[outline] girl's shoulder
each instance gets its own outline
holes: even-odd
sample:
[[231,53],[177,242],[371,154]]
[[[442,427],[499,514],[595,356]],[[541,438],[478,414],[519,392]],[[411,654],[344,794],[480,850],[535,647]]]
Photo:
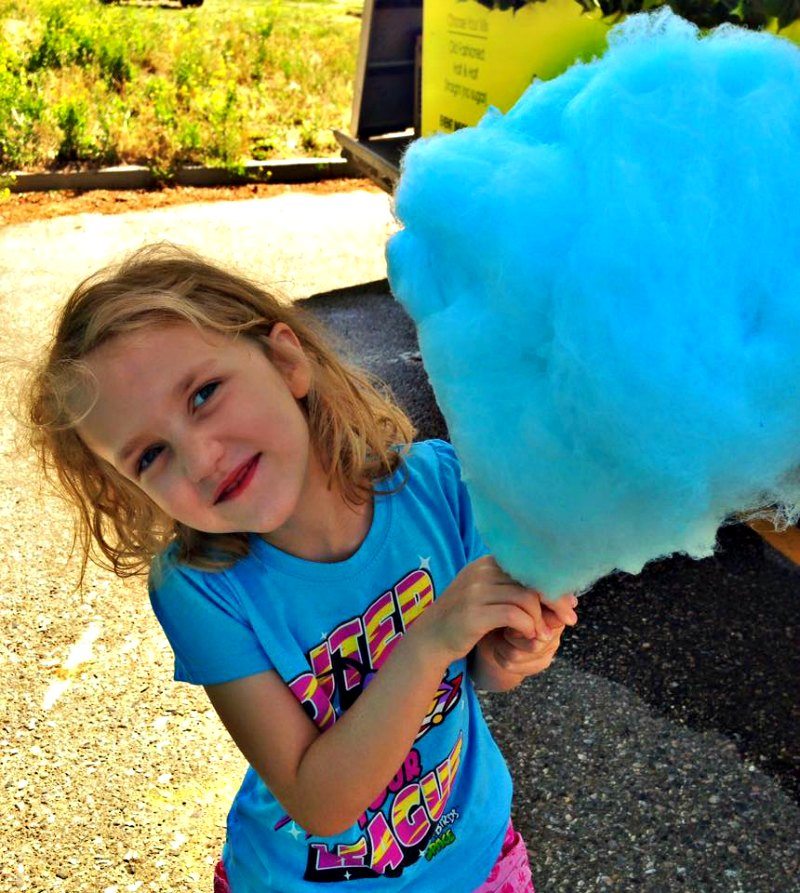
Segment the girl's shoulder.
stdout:
[[460,474],[460,462],[452,444],[442,439],[430,439],[412,443],[406,458],[407,463],[410,469],[417,468],[447,473],[458,470]]
[[460,461],[454,447],[447,441],[435,439],[413,444],[408,456],[409,468],[408,472],[409,480],[417,483],[415,490],[417,499],[431,508],[438,518],[448,518],[457,526],[465,551],[466,560],[471,561],[489,552],[476,528],[472,504]]
[[454,448],[449,442],[437,438],[413,443],[405,458],[404,465],[405,482],[412,492],[419,494],[424,493],[455,506],[464,500],[464,483],[461,464]]
[[241,559],[232,566],[215,570],[198,568],[187,564],[179,559],[179,548],[177,542],[173,542],[151,562],[148,579],[148,585],[151,601],[158,602],[185,600],[194,601],[201,598],[220,604],[234,604],[238,602],[239,587],[236,579],[241,571],[240,565],[245,559]]
[[460,484],[462,477],[461,465],[455,450],[449,442],[439,439],[414,442],[405,458],[406,474],[410,481],[418,480],[423,484],[437,481],[447,489]]
[[231,568],[214,571],[195,568],[177,560],[177,546],[170,546],[151,565],[149,588],[151,606],[173,649],[175,656],[175,680],[202,685],[218,684],[270,669],[272,665],[254,633],[244,601],[243,581],[237,578],[244,558]]

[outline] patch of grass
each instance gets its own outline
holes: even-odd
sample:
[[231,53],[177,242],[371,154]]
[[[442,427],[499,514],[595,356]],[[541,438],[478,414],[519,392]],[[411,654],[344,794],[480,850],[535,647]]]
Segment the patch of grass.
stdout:
[[23,59],[11,46],[0,44],[0,168],[11,169],[37,163],[38,157],[39,133],[41,121],[45,111],[45,102],[37,90],[35,80],[29,76]]
[[336,153],[332,130],[348,126],[360,20],[358,0],[207,0],[201,8],[181,9],[146,0],[107,5],[95,0],[0,0],[0,170],[142,162],[165,176],[179,164],[196,163],[238,168],[247,158],[278,158]]

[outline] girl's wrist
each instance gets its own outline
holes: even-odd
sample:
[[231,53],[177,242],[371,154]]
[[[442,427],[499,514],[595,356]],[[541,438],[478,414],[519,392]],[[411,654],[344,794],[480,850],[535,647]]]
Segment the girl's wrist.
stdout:
[[415,650],[426,667],[435,668],[443,675],[451,663],[458,659],[461,655],[451,653],[444,645],[436,634],[435,625],[423,614],[406,632],[407,647]]

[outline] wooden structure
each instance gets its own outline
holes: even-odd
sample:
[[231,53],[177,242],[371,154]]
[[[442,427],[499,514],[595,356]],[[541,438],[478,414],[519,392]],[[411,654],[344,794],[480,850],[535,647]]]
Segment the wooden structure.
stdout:
[[421,79],[422,0],[365,0],[355,84],[353,110],[350,133],[335,132],[345,155],[386,191],[392,192],[399,175],[399,163],[403,150],[419,134]]

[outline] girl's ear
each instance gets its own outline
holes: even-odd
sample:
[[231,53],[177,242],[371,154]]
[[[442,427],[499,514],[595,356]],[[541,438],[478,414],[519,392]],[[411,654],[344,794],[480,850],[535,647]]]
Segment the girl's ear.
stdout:
[[286,382],[292,395],[297,399],[301,399],[307,395],[311,386],[312,374],[311,363],[294,331],[286,323],[276,322],[273,326],[268,337],[272,351],[271,360]]

